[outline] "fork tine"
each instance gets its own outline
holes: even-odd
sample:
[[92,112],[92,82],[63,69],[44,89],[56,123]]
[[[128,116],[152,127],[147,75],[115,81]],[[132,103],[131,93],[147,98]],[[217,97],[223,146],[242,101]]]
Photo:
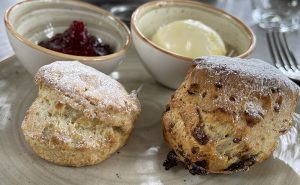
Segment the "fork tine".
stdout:
[[290,68],[294,71],[298,70],[297,69],[295,65],[291,60],[290,55],[287,50],[287,44],[288,43],[284,42],[283,34],[281,32],[277,32],[276,34],[277,40],[277,45],[278,43],[277,47],[279,48],[281,57],[284,61],[287,66],[288,64],[289,68]]
[[275,45],[274,36],[274,32],[272,31],[267,31],[266,33],[267,37],[267,41],[268,43],[271,56],[276,67],[283,72],[284,72],[288,71],[283,67],[284,65],[284,64],[280,58],[279,58],[277,50]]
[[274,32],[270,30],[270,31],[266,32],[267,40],[268,43],[271,56],[276,67],[287,76],[298,84],[297,82],[300,82],[300,66],[297,62],[295,57],[294,56],[287,43],[285,34],[282,34],[278,32]]
[[281,33],[280,35],[280,39],[288,61],[293,69],[296,71],[299,71],[300,68],[297,62],[295,57],[294,56],[287,43],[286,36],[286,34],[285,33]]
[[287,59],[286,54],[283,48],[280,38],[280,32],[276,31],[277,32],[273,32],[273,38],[275,42],[276,51],[278,52],[279,57],[284,65],[284,68],[289,72],[293,72],[294,70],[292,69],[290,64]]

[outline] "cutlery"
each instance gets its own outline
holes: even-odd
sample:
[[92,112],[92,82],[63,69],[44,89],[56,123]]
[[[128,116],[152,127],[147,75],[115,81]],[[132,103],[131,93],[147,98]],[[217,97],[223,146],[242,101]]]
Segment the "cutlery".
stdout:
[[289,47],[286,38],[286,33],[284,32],[272,31],[268,31],[266,32],[267,40],[271,56],[275,65],[278,69],[292,80],[296,82],[296,83],[300,83],[300,67],[293,53]]

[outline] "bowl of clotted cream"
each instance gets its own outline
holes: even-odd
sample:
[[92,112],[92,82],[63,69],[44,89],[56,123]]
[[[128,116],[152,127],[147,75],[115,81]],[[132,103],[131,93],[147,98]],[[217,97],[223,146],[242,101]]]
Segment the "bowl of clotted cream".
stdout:
[[203,56],[227,56],[244,58],[250,54],[254,48],[256,41],[253,31],[240,20],[224,11],[206,4],[193,1],[174,1],[165,0],[163,1],[152,1],[142,5],[136,9],[131,18],[131,33],[133,42],[138,53],[141,58],[143,63],[147,69],[158,82],[168,87],[175,89],[179,86],[184,79],[188,69],[194,59]]

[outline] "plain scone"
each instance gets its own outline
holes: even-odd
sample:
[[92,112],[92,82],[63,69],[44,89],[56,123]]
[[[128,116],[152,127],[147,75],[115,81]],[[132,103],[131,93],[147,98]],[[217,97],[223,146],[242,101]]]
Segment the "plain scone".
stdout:
[[41,157],[56,164],[68,166],[78,166],[93,165],[99,163],[107,158],[123,146],[126,142],[133,128],[133,124],[140,112],[140,105],[135,92],[128,94],[122,85],[108,76],[92,68],[75,61],[58,61],[40,68],[35,77],[35,81],[39,88],[39,94],[27,112],[22,125],[22,129],[26,140],[37,154]]
[[172,97],[167,107],[162,119],[164,136],[172,151],[168,154],[167,159],[164,163],[166,170],[176,165],[180,160],[192,174],[223,173],[229,173],[248,170],[253,164],[262,162],[268,158],[276,148],[279,136],[287,132],[291,126],[292,122],[292,118],[298,99],[299,89],[297,85],[282,74],[274,67],[269,64],[257,59],[244,59],[224,57],[203,57],[196,60],[186,76],[185,80]]

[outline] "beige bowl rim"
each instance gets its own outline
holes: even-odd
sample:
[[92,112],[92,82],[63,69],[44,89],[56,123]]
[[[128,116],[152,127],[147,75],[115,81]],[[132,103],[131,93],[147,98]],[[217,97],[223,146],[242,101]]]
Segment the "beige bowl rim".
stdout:
[[211,5],[199,2],[192,1],[186,0],[187,1],[177,0],[163,0],[159,1],[152,1],[144,4],[137,8],[133,14],[131,18],[131,29],[136,33],[138,37],[155,48],[162,52],[177,58],[182,59],[182,61],[192,62],[193,58],[187,57],[171,52],[168,51],[160,47],[155,44],[149,39],[143,35],[141,31],[137,28],[136,24],[138,17],[140,14],[142,12],[146,9],[150,9],[152,8],[176,4],[183,5],[191,6],[201,8],[206,8],[207,10],[216,14],[220,14],[225,17],[237,23],[242,26],[248,35],[250,41],[250,45],[248,49],[243,53],[235,57],[244,58],[248,56],[252,53],[252,52],[256,44],[256,39],[255,35],[252,30],[239,19],[228,13],[223,10],[222,10]]
[[[4,22],[7,29],[10,33],[20,41],[30,47],[37,50],[42,52],[56,57],[63,58],[71,60],[86,61],[106,61],[122,56],[128,49],[131,43],[130,31],[127,27],[120,19],[116,17],[111,13],[105,10],[91,4],[74,0],[53,0],[55,1],[47,0],[28,0],[17,3],[6,10],[4,17]],[[38,1],[47,3],[51,2],[60,3],[70,3],[77,6],[92,10],[98,13],[108,17],[111,20],[116,24],[123,28],[126,35],[126,41],[123,47],[118,51],[108,55],[102,56],[96,56],[92,57],[88,56],[79,56],[66,54],[58,52],[48,49],[45,48],[33,43],[23,36],[15,31],[12,25],[9,20],[9,17],[12,11],[14,11],[17,7],[27,3],[34,2],[34,1]]]

